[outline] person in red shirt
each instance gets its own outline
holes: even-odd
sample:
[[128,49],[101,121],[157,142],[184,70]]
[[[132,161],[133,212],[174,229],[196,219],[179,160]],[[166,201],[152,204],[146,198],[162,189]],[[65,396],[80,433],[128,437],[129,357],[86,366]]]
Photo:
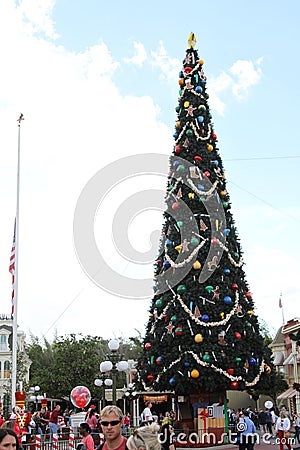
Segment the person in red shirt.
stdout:
[[17,415],[14,413],[12,413],[9,418],[9,420],[13,425],[13,430],[15,433],[18,439],[19,445],[19,447],[22,447],[23,443],[22,442],[22,438],[24,434],[21,429],[17,421]]
[[3,413],[1,411],[0,414],[0,426],[1,428],[1,424],[2,426],[5,421],[3,417]]
[[53,439],[53,435],[58,433],[58,432],[60,428],[59,421],[62,420],[63,420],[63,418],[59,413],[60,409],[60,405],[56,405],[50,416],[49,426],[50,430],[50,444],[52,444]]
[[121,431],[123,423],[123,415],[121,410],[117,406],[111,405],[103,408],[100,414],[100,422],[105,439],[104,445],[100,450],[125,450],[126,446],[127,439],[122,435]]
[[94,441],[90,433],[91,433],[91,430],[89,426],[86,422],[82,423],[81,423],[79,428],[79,432],[82,437],[81,443],[85,445],[85,449],[88,450],[94,450],[95,446]]

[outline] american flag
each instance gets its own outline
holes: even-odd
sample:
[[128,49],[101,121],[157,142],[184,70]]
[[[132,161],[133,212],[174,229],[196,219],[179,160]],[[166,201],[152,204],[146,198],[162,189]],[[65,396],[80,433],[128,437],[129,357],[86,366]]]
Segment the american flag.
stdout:
[[16,238],[16,221],[15,219],[14,227],[14,231],[13,242],[11,252],[9,268],[9,272],[11,273],[12,277],[12,316],[14,313],[14,292],[15,272],[15,258]]

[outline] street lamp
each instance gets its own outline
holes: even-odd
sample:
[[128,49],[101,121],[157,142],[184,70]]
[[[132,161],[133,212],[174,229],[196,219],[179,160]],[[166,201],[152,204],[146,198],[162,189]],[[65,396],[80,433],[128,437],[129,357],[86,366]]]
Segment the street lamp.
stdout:
[[29,401],[36,403],[35,404],[35,410],[38,410],[38,402],[39,402],[45,397],[42,395],[38,395],[38,393],[40,390],[40,386],[36,385],[37,386],[31,387],[30,386],[29,391],[31,394]]
[[135,412],[134,401],[137,397],[137,393],[135,390],[135,388],[134,383],[129,383],[127,387],[124,386],[124,393],[125,399],[129,401],[130,415],[133,421],[133,425],[135,426],[136,425],[135,421],[136,422]]
[[108,346],[110,353],[105,356],[109,359],[107,361],[103,361],[100,365],[100,371],[105,373],[110,371],[112,375],[112,401],[113,405],[116,405],[116,380],[117,372],[124,371],[128,371],[128,362],[123,360],[122,361],[123,355],[118,353],[119,347],[119,342],[116,338],[109,341]]
[[102,401],[100,404],[100,408],[101,410],[104,406],[105,408],[105,387],[111,387],[112,385],[112,381],[110,378],[106,378],[105,373],[101,373],[100,377],[102,377],[94,380],[94,384],[98,387],[102,387]]

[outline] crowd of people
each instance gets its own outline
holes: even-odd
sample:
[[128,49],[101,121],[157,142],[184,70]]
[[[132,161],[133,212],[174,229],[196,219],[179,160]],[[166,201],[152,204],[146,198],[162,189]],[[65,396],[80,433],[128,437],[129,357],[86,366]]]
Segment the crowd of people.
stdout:
[[[134,428],[128,411],[125,416],[117,406],[107,406],[97,413],[95,408],[89,408],[78,430],[81,440],[77,450],[175,450],[173,441],[174,435],[175,414],[173,410],[160,415],[152,411],[152,402],[147,402],[141,414],[139,426]],[[253,450],[258,436],[277,437],[280,450],[284,450],[284,446],[291,450],[290,433],[292,428],[294,432],[294,438],[300,445],[300,414],[291,415],[284,406],[278,412],[274,408],[268,409],[253,410],[249,409],[228,410],[228,415],[231,434],[236,436],[236,442],[239,446],[239,450]],[[51,412],[44,408],[32,414],[26,409],[14,408],[7,421],[0,413],[0,450],[24,450],[25,444],[29,444],[31,437],[38,433],[41,437],[41,441],[47,437],[48,442],[52,445],[54,435],[60,432],[64,426],[72,426],[72,412],[68,410],[62,411],[58,404]]]
[[276,411],[275,408],[261,408],[258,412],[255,408],[253,412],[249,406],[247,409],[230,410],[228,411],[229,423],[231,429],[231,433],[234,437],[239,445],[239,450],[253,450],[255,444],[257,440],[257,436],[264,436],[270,438],[268,439],[278,437],[280,450],[284,450],[284,446],[291,450],[291,431],[293,428],[294,434],[293,439],[300,445],[300,414],[296,414],[290,415],[286,407],[282,405],[281,409]]

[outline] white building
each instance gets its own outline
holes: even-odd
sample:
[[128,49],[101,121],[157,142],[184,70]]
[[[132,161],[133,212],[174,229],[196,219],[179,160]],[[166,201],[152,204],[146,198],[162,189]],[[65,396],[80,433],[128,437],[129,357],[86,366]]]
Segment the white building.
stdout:
[[[0,315],[0,401],[3,405],[4,395],[8,392],[10,395],[11,387],[11,378],[12,356],[12,341],[13,321],[11,316]],[[22,354],[25,367],[25,378],[22,380],[18,379],[18,372],[17,375],[17,390],[23,390],[23,382],[29,383],[29,370],[31,362],[25,351],[24,345],[25,343],[25,333],[21,330],[17,330],[17,344],[18,354]]]

